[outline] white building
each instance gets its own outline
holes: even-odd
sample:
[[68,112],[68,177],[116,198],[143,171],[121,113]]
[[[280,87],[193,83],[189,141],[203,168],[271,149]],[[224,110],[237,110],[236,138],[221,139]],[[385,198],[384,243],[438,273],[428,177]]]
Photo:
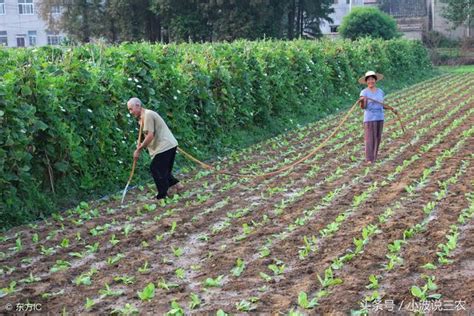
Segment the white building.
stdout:
[[[442,17],[442,12],[444,4],[437,0],[389,0],[386,9],[387,13],[394,17],[397,21],[399,29],[406,38],[415,39],[421,39],[423,31],[432,30],[439,32],[450,38],[473,37],[472,29],[462,26],[454,30],[452,29],[447,20]],[[335,11],[330,17],[333,19],[333,23],[324,22],[321,26],[322,33],[327,36],[334,37],[338,36],[338,28],[345,16],[350,13],[351,9],[356,6],[373,5],[378,5],[379,0],[334,0],[333,7]]]
[[[59,44],[64,35],[60,33],[48,31],[48,27],[45,21],[42,20],[38,13],[38,0],[0,0],[0,45],[11,47],[27,47],[32,46],[55,45]],[[60,15],[60,8],[55,6],[53,14]]]
[[369,4],[373,4],[375,0],[334,0],[333,8],[335,12],[329,16],[333,21],[331,24],[326,21],[320,26],[322,33],[325,35],[336,37],[338,36],[338,28],[342,22],[343,18],[350,13],[352,7],[357,6],[361,6],[365,4],[365,3]]

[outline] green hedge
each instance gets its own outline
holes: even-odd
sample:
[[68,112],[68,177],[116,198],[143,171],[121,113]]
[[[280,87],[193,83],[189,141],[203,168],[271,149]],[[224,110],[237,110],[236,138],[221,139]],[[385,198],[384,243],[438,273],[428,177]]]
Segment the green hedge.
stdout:
[[[402,40],[387,41],[363,39],[356,42],[346,41],[273,41],[169,45],[131,44],[109,47],[89,45],[73,48],[0,49],[0,139],[1,201],[0,220],[3,228],[40,218],[85,198],[118,191],[124,186],[130,170],[133,149],[137,134],[137,124],[128,114],[125,103],[131,96],[139,96],[148,108],[156,109],[166,120],[182,146],[200,157],[210,157],[236,144],[244,143],[242,131],[264,129],[279,121],[276,127],[288,126],[293,118],[303,115],[311,119],[321,117],[342,105],[340,101],[356,97],[360,87],[355,80],[367,70],[371,69],[384,73],[386,77],[409,81],[432,68],[426,52],[420,43]],[[146,173],[148,168],[140,168],[139,173]]]

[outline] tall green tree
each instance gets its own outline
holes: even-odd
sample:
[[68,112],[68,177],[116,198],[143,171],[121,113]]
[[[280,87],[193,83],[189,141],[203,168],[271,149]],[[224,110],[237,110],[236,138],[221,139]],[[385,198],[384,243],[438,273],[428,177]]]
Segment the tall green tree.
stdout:
[[[49,31],[64,31],[72,38],[81,42],[89,42],[93,36],[99,36],[103,31],[104,25],[104,6],[102,0],[44,0],[39,3],[39,13],[48,23]],[[52,12],[54,7],[61,7],[61,14],[59,17]]]
[[470,27],[474,25],[473,17],[474,15],[474,0],[441,0],[441,2],[447,4],[443,9],[442,15],[449,21],[451,22],[454,28],[456,28],[462,25],[466,25]]
[[152,2],[149,0],[109,0],[105,3],[106,7],[105,10],[109,27],[106,37],[110,39],[114,42],[145,40],[153,42],[161,40],[161,17],[152,10]]
[[203,1],[193,0],[152,0],[151,8],[155,14],[161,17],[162,24],[166,32],[166,41],[208,41],[212,39],[211,33],[212,28],[210,16],[210,8],[212,1],[208,3]]
[[308,35],[312,36],[312,37],[321,35],[320,26],[323,20],[333,22],[329,15],[334,12],[332,5],[335,1],[331,0],[290,0],[288,7],[288,38],[291,39]]
[[233,40],[239,38],[243,38],[252,40],[266,37],[277,38],[282,38],[285,29],[284,20],[287,5],[287,1],[277,0],[243,0],[239,1],[222,1],[210,7],[210,12],[215,12],[212,22],[213,40]]
[[[161,29],[161,24],[160,16],[154,13],[151,9],[151,0],[44,0],[40,2],[40,14],[48,23],[50,29],[67,33],[69,37],[80,42],[88,42],[95,37],[102,37],[112,42],[133,41],[141,40],[156,41],[160,41]],[[61,7],[61,15],[56,15],[52,13],[55,6]]]

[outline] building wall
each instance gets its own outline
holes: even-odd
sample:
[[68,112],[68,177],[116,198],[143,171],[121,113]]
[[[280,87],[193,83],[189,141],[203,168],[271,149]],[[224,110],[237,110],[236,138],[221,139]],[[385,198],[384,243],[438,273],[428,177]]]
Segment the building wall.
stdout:
[[[332,36],[337,35],[337,32],[333,32],[335,28],[337,28],[341,23],[343,19],[350,11],[352,7],[364,5],[364,0],[339,0],[334,0],[333,9],[334,7],[335,12],[329,16],[333,19],[332,24],[326,21],[320,26],[323,34],[332,35]],[[366,1],[374,1],[372,0],[365,0]]]
[[387,13],[395,18],[420,17],[424,17],[427,16],[427,5],[426,0],[397,0],[395,1],[389,1],[385,9],[386,13]]
[[[51,44],[64,37],[64,34],[60,33],[48,33],[47,28],[48,30],[47,24],[42,20],[38,14],[38,0],[33,0],[33,11],[29,14],[20,14],[19,1],[22,3],[27,1],[25,0],[3,0],[4,3],[4,13],[0,15],[0,40],[3,36],[5,31],[9,47],[15,47],[22,46],[23,42],[21,39],[24,38],[24,47],[35,46],[39,46],[48,45],[48,35]],[[23,13],[29,13],[29,7],[22,6]],[[36,43],[30,38],[33,32],[36,32]],[[2,6],[2,1],[0,0],[0,6]],[[1,13],[3,10],[0,9]]]

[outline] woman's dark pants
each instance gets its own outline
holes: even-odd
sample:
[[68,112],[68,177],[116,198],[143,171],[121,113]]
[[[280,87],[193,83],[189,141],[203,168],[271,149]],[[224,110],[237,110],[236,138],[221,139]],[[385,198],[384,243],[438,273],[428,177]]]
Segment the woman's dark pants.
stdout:
[[378,150],[381,142],[384,120],[378,121],[370,121],[364,123],[365,139],[365,147],[366,161],[375,162],[377,158]]

